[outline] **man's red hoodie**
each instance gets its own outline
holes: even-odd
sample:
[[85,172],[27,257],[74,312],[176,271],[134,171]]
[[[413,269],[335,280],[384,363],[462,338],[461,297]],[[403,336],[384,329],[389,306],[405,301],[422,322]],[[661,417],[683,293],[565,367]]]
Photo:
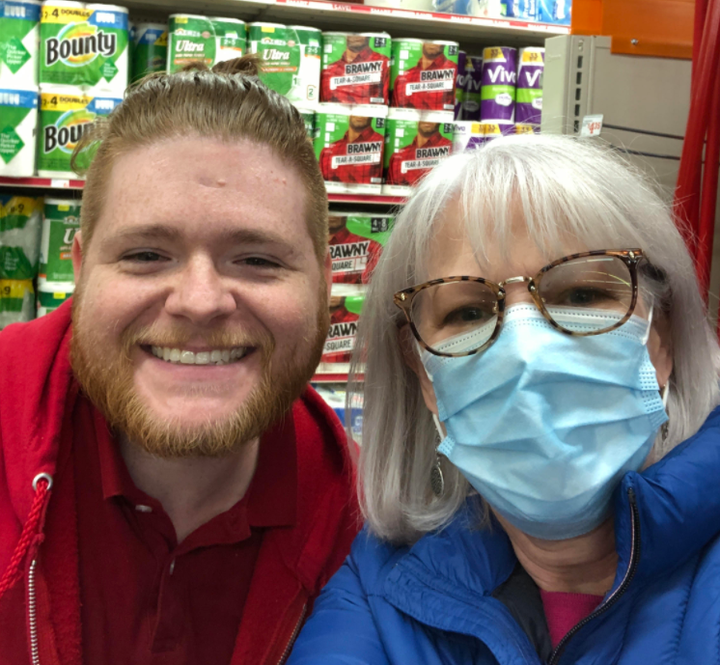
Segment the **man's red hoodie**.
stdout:
[[[0,665],[82,665],[77,527],[72,483],[57,482],[74,471],[69,461],[73,444],[71,417],[79,389],[69,365],[71,307],[69,301],[55,312],[32,323],[11,325],[0,333]],[[297,520],[295,527],[269,529],[263,539],[248,596],[231,663],[235,665],[276,665],[283,662],[317,594],[344,559],[359,528],[359,512],[353,486],[353,465],[340,422],[310,387],[291,409],[296,438],[298,471]],[[25,627],[26,640],[11,639],[5,631],[17,631]],[[22,647],[11,650],[6,645],[23,643]]]

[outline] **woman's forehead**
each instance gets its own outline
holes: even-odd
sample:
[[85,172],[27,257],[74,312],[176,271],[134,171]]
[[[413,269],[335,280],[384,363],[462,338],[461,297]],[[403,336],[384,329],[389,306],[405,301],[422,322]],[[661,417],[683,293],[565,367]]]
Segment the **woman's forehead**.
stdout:
[[534,234],[519,206],[508,206],[508,214],[499,223],[486,213],[467,215],[459,202],[452,202],[435,222],[431,241],[427,246],[427,255],[424,262],[429,278],[454,275],[469,274],[499,281],[518,275],[533,275],[550,262],[562,257],[589,249],[586,244],[566,233]]

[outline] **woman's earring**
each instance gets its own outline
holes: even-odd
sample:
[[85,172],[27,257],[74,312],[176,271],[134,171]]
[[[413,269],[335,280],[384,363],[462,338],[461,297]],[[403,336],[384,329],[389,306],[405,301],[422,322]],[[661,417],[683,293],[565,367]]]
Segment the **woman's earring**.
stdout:
[[[441,466],[440,454],[436,451],[436,456],[435,463],[431,471],[431,487],[435,496],[439,498],[443,496],[445,488],[444,483],[444,479]],[[443,431],[438,415],[433,413],[432,415],[438,436],[438,446],[444,437]]]
[[[661,396],[664,408],[667,413],[667,406],[669,394],[669,380],[661,390]],[[663,442],[667,440],[669,429],[669,421],[666,421],[661,428],[661,434]]]
[[435,463],[431,471],[431,484],[432,490],[436,497],[441,498],[444,494],[445,488],[444,483],[444,479],[441,467],[440,455],[436,452],[436,458]]

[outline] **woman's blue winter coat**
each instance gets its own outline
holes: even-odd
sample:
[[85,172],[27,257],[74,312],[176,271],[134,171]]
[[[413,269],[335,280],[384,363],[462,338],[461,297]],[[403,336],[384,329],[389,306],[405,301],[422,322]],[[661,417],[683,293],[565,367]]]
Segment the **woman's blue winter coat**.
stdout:
[[[512,574],[518,562],[506,534],[500,528],[478,529],[473,526],[475,512],[467,507],[444,529],[424,536],[412,546],[396,548],[363,531],[357,538],[348,559],[317,599],[313,613],[300,635],[287,665],[541,665],[537,652],[506,606],[492,595]],[[613,496],[616,542],[619,561],[614,585],[599,608],[565,637],[548,661],[554,665],[710,665],[720,661],[720,411],[715,409],[699,432],[642,473],[627,473]]]

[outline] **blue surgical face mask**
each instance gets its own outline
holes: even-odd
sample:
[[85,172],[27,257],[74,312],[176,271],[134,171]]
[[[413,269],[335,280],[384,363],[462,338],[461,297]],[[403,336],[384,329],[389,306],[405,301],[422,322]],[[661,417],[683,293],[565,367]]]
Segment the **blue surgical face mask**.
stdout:
[[[555,540],[577,537],[599,526],[608,517],[612,492],[626,471],[639,469],[648,455],[660,426],[667,420],[655,374],[646,345],[650,323],[636,315],[618,329],[595,336],[569,336],[554,329],[533,304],[509,306],[498,340],[480,354],[454,358],[441,357],[422,350],[422,362],[434,385],[439,417],[447,432],[438,448],[461,472],[490,505],[511,524],[533,537]],[[600,320],[617,321],[601,310],[552,310],[553,318],[568,329],[583,331],[590,316],[595,330]],[[444,342],[438,349],[455,352],[476,347],[491,334],[494,324]]]

